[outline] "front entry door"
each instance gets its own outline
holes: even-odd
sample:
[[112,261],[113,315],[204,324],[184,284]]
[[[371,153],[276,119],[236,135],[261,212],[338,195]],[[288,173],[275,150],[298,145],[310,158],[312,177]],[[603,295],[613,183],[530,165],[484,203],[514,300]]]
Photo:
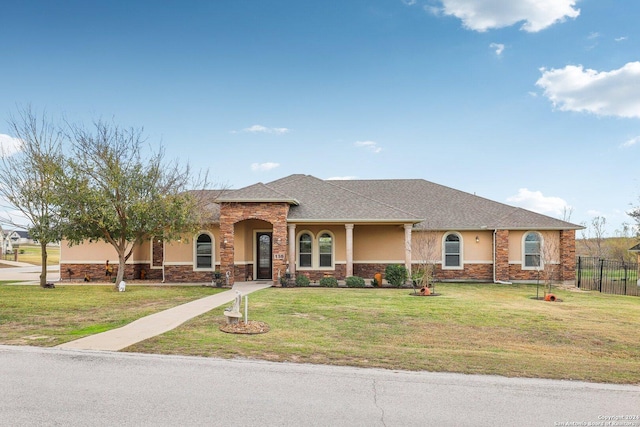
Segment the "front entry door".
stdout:
[[257,273],[256,280],[268,280],[272,279],[272,232],[259,232],[256,234],[257,240],[256,256],[257,264]]

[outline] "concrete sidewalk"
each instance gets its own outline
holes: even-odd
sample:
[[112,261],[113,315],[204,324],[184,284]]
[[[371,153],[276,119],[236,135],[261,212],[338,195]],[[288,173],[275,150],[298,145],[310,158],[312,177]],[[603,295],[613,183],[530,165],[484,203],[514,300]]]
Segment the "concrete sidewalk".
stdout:
[[206,297],[165,310],[139,319],[125,326],[58,345],[57,348],[68,349],[98,350],[117,351],[144,340],[171,330],[191,319],[230,302],[236,298],[236,290],[241,292],[243,296],[258,290],[271,287],[271,284],[239,282],[235,284],[231,290]]

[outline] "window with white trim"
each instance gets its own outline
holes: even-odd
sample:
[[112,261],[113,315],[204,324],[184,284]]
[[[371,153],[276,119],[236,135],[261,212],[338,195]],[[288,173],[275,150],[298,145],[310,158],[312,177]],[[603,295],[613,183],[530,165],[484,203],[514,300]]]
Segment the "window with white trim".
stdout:
[[298,241],[298,268],[310,268],[312,265],[312,244],[313,240],[311,235],[306,232],[300,235]]
[[524,240],[524,268],[534,268],[541,267],[541,257],[542,239],[540,234],[536,232],[530,232],[525,235]]
[[197,236],[195,242],[195,246],[196,262],[195,269],[212,269],[213,265],[213,240],[211,236],[207,233],[202,233]]
[[321,268],[332,267],[333,265],[333,238],[329,233],[325,232],[326,233],[322,233],[318,239],[319,255],[319,265]]
[[448,268],[452,268],[461,267],[461,262],[462,258],[461,253],[461,238],[458,234],[454,233],[450,233],[445,236],[444,243],[444,263],[443,267]]

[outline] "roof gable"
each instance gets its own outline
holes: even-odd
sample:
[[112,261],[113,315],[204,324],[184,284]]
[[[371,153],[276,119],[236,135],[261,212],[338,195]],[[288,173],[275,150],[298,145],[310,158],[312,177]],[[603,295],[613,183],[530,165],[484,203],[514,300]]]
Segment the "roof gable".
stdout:
[[217,202],[284,202],[296,205],[299,203],[294,198],[288,195],[262,183],[258,183],[253,185],[237,190],[227,192],[219,197],[218,197]]

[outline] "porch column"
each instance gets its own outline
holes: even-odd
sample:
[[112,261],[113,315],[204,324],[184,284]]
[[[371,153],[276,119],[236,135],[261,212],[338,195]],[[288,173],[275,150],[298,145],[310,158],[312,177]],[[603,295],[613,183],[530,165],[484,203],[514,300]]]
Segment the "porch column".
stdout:
[[235,269],[234,260],[235,256],[234,251],[234,225],[228,221],[223,221],[221,214],[220,229],[220,270],[224,278],[227,272],[230,274],[229,279],[229,284],[233,285],[235,278]]
[[345,224],[346,234],[346,277],[353,276],[353,234],[354,224]]
[[288,224],[288,234],[289,232],[288,239],[289,242],[288,247],[288,251],[289,271],[293,278],[295,277],[296,267],[296,238],[295,234],[296,226],[295,224]]
[[412,254],[412,230],[413,224],[404,224],[405,236],[405,266],[407,270],[409,278],[411,276]]

